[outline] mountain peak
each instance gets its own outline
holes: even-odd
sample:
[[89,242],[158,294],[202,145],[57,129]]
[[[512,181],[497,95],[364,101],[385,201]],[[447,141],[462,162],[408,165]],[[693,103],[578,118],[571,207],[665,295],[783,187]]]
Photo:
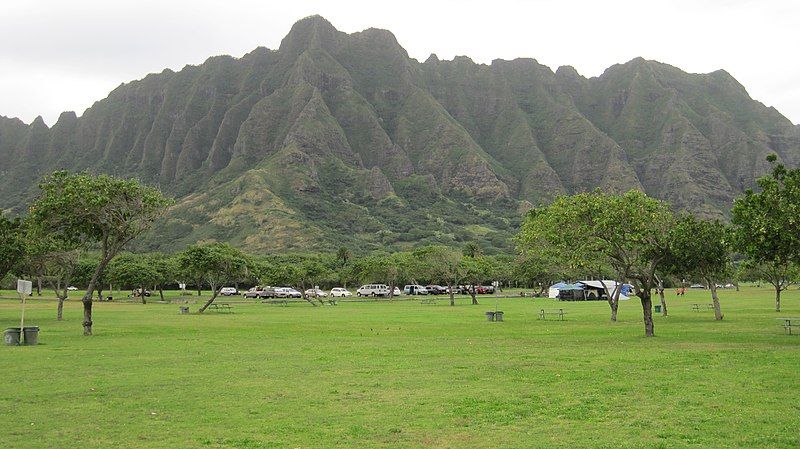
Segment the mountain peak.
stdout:
[[298,54],[309,48],[326,48],[330,45],[335,43],[338,34],[340,33],[331,23],[321,16],[317,15],[313,15],[304,18],[294,24],[285,38],[281,41],[280,50],[294,54]]
[[44,121],[43,117],[40,115],[38,115],[31,124],[31,128],[37,128],[44,127],[46,130],[48,127]]

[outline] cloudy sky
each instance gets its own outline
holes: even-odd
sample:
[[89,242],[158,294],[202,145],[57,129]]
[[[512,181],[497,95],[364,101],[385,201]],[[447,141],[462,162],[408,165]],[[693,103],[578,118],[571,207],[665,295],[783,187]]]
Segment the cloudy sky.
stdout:
[[377,1],[229,0],[154,1],[150,0],[1,0],[0,13],[0,115],[20,118],[28,124],[39,114],[52,126],[61,111],[74,110],[79,114],[120,84],[169,67],[177,70],[187,64],[199,64],[211,55],[226,54],[241,56],[259,45],[275,49],[297,19],[320,13],[342,31],[352,32],[371,27],[390,29],[411,56],[423,61],[432,52],[444,60],[462,54],[485,64],[496,58],[532,57],[549,66],[572,65],[584,76],[599,76],[608,66],[640,56],[672,64],[686,71],[706,73],[723,67],[741,82],[753,98],[776,108],[795,123],[800,123],[800,2],[793,0],[578,1],[572,0],[400,1],[383,4]]

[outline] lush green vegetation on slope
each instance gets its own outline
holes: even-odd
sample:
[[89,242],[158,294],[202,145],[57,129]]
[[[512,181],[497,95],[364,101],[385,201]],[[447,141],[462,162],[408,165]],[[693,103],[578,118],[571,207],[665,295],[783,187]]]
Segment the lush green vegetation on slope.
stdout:
[[[219,56],[175,72],[167,70],[118,87],[81,116],[67,112],[50,128],[40,118],[30,124],[0,116],[0,209],[21,213],[34,195],[40,177],[57,169],[86,170],[136,178],[159,187],[178,202],[143,243],[151,249],[175,250],[197,241],[220,240],[246,245],[254,251],[331,249],[343,242],[373,249],[400,249],[433,242],[457,245],[477,237],[494,250],[510,249],[505,222],[518,220],[518,211],[550,201],[557,195],[596,189],[617,193],[634,188],[703,217],[725,218],[733,200],[769,169],[763,160],[771,152],[790,167],[800,165],[800,132],[784,116],[756,101],[727,73],[689,74],[668,65],[639,58],[612,67],[599,77],[586,79],[567,66],[554,71],[530,58],[478,64],[463,56],[444,62],[433,56],[423,63],[411,59],[389,31],[372,29],[348,35],[316,15],[297,22],[276,51],[259,48],[241,58]],[[401,217],[415,216],[421,225],[412,233]],[[407,187],[424,183],[428,193],[416,198]],[[463,221],[487,230],[478,236],[464,230]]]

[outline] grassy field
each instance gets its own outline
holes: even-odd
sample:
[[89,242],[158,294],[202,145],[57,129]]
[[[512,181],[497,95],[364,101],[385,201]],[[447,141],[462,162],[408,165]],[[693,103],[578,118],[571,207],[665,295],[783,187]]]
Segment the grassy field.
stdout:
[[[776,316],[800,316],[800,292],[794,289],[784,295],[784,312],[776,314],[770,290],[753,288],[721,292],[725,320],[715,323],[712,311],[693,312],[691,303],[709,303],[708,292],[692,291],[679,300],[669,292],[670,317],[656,316],[656,338],[644,339],[640,303],[634,299],[621,303],[619,323],[609,323],[607,303],[559,303],[546,299],[500,299],[506,322],[487,323],[483,313],[494,308],[495,299],[481,298],[482,305],[472,306],[463,298],[456,307],[420,304],[414,301],[351,303],[315,308],[302,304],[283,306],[237,303],[232,314],[179,315],[176,304],[95,303],[95,337],[81,336],[81,306],[75,299],[66,305],[64,322],[55,321],[55,302],[35,299],[28,303],[26,324],[41,326],[39,347],[0,347],[0,439],[5,447],[26,448],[174,448],[181,447],[246,448],[798,448],[800,442],[800,336],[785,335]],[[19,301],[1,299],[0,328],[18,326]],[[538,321],[539,308],[567,308],[568,321]]]

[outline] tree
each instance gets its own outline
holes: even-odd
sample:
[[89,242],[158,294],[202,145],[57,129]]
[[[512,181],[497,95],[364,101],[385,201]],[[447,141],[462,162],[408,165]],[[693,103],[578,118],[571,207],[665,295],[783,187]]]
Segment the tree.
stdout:
[[81,250],[79,246],[59,238],[59,234],[42,234],[36,232],[37,228],[29,226],[26,238],[26,255],[21,265],[23,270],[48,283],[57,297],[57,321],[63,320],[63,303],[68,299],[70,283],[80,263]]
[[291,277],[293,285],[299,285],[304,299],[313,305],[316,306],[306,293],[307,288],[311,288],[318,284],[323,280],[329,278],[332,274],[328,267],[319,260],[315,258],[307,258],[293,265],[295,269],[291,271],[293,274]]
[[[558,272],[589,272],[601,279],[607,275],[611,249],[608,243],[609,239],[618,239],[613,227],[604,216],[612,206],[614,199],[610,196],[598,191],[579,195],[559,197],[550,206],[529,211],[517,238],[518,250],[531,265],[527,270],[539,270],[544,271],[539,273],[527,273],[527,278],[535,274],[543,277],[556,266]],[[613,292],[608,292],[608,301],[611,313],[610,318],[613,323],[617,320],[620,286],[624,282],[626,267],[619,267],[611,270],[618,286]]]
[[419,272],[430,280],[444,280],[448,287],[450,294],[450,305],[455,306],[454,295],[455,288],[463,278],[464,272],[461,262],[462,256],[461,252],[448,247],[435,245],[419,248],[412,253],[414,258],[419,262]]
[[726,279],[730,271],[730,253],[731,233],[729,229],[717,220],[711,221],[698,219],[687,214],[681,216],[670,230],[668,235],[669,249],[665,265],[668,271],[682,278],[689,278],[702,279],[710,288],[716,320],[722,320],[723,316],[716,288],[718,282]]
[[209,244],[198,244],[190,246],[178,255],[178,263],[182,271],[197,280],[206,282],[211,286],[212,296],[197,312],[202,313],[214,302],[220,291],[226,284],[248,272],[248,261],[246,256],[239,250],[226,243],[213,243]]
[[157,267],[145,256],[129,253],[124,253],[119,255],[109,263],[107,277],[111,283],[137,290],[141,300],[142,304],[146,304],[146,295],[145,297],[146,286],[154,284],[158,280],[159,274]]
[[765,281],[772,285],[776,292],[776,311],[780,312],[780,307],[781,293],[786,290],[791,286],[797,284],[800,279],[800,267],[796,264],[777,263],[773,261],[757,262],[748,258],[741,265],[741,276],[748,280],[752,280]]
[[389,299],[392,299],[394,295],[394,288],[404,279],[409,280],[414,277],[415,271],[415,262],[410,253],[404,252],[398,252],[391,254],[377,254],[369,256],[358,261],[358,271],[362,282],[385,282],[389,288]]
[[30,208],[29,218],[31,225],[39,228],[39,232],[57,234],[61,240],[82,245],[99,244],[100,259],[90,281],[82,301],[84,316],[83,325],[84,335],[92,335],[92,297],[97,284],[108,264],[123,248],[149,228],[170,203],[157,189],[142,185],[138,181],[121,179],[106,175],[72,174],[65,171],[58,171],[49,176],[39,185],[41,192]]
[[[792,273],[800,261],[800,220],[796,217],[800,216],[800,169],[787,170],[782,164],[776,164],[777,156],[771,153],[766,159],[774,165],[771,174],[758,179],[759,192],[748,189],[743,196],[736,199],[732,211],[732,221],[735,232],[737,250],[746,255],[751,261],[752,266],[760,266],[775,275],[774,279],[782,278]],[[778,313],[781,309],[781,292],[784,288],[784,281],[774,282],[775,292],[775,308]]]
[[617,287],[609,295],[612,321],[615,321],[621,287],[628,278],[634,283],[641,302],[646,336],[654,336],[654,329],[652,315],[652,289],[658,285],[656,273],[667,252],[667,233],[675,219],[665,203],[648,197],[642,192],[632,190],[622,195],[610,195],[598,191],[557,198],[550,206],[531,210],[522,225],[518,239],[523,251],[540,250],[562,260],[571,268],[610,266],[616,274]]
[[150,253],[145,256],[145,260],[150,264],[155,271],[155,277],[152,281],[159,291],[160,299],[164,301],[163,287],[168,284],[176,283],[179,276],[179,272],[176,258],[163,253]]
[[493,263],[492,259],[481,255],[481,252],[470,252],[470,254],[475,254],[475,256],[469,256],[465,255],[460,262],[460,267],[463,279],[469,284],[468,290],[471,297],[471,305],[479,305],[476,297],[477,287],[481,285],[484,280],[491,279],[497,268]]
[[513,275],[516,280],[522,282],[524,286],[539,287],[538,295],[544,294],[548,286],[561,279],[566,279],[570,277],[565,268],[558,264],[560,262],[549,257],[546,254],[533,250],[523,251],[515,260],[513,267]]
[[25,250],[24,231],[22,221],[18,218],[10,220],[3,216],[0,211],[0,279],[4,278],[17,264],[21,262],[25,254]]

